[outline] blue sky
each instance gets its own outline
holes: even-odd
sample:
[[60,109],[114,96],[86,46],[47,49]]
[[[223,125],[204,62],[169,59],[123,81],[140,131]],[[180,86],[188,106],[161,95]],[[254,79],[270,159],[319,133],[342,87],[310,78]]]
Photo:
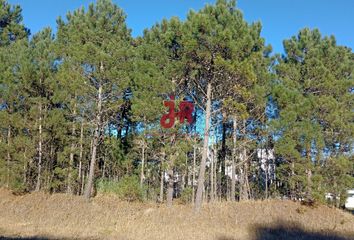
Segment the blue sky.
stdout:
[[[297,33],[302,27],[319,28],[323,35],[335,35],[338,44],[345,45],[354,49],[354,0],[257,0],[239,0],[237,5],[244,14],[245,18],[248,22],[261,21],[263,26],[262,36],[266,39],[267,43],[272,45],[275,52],[283,52],[282,41]],[[214,3],[214,0],[204,1],[198,0],[112,0],[124,10],[127,15],[127,24],[132,30],[134,36],[141,35],[144,29],[149,27],[164,18],[169,18],[173,16],[177,16],[184,20],[190,9],[198,10],[203,7],[206,3]],[[65,16],[68,11],[74,10],[81,6],[86,6],[95,0],[7,0],[12,4],[20,4],[23,9],[24,23],[34,34],[44,27],[49,26],[56,30],[56,20],[58,16]]]

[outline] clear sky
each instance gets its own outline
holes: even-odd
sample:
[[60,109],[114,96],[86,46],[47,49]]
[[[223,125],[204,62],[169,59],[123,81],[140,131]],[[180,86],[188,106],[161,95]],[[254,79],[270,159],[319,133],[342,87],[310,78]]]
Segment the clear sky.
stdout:
[[[338,44],[345,45],[354,49],[354,0],[238,0],[238,6],[244,14],[245,18],[248,22],[261,21],[263,26],[262,36],[266,38],[267,43],[272,45],[275,52],[283,52],[282,41],[297,33],[302,27],[319,28],[323,35],[335,35]],[[141,35],[144,29],[149,27],[164,18],[169,18],[173,16],[177,16],[184,20],[190,9],[198,10],[207,3],[214,3],[214,0],[119,0],[112,0],[124,10],[127,15],[127,24],[132,30],[133,36]],[[56,20],[59,15],[64,17],[67,12],[76,9],[81,6],[86,6],[95,0],[7,0],[12,4],[17,4],[21,5],[23,10],[24,22],[31,31],[34,34],[44,27],[49,26],[56,30]]]

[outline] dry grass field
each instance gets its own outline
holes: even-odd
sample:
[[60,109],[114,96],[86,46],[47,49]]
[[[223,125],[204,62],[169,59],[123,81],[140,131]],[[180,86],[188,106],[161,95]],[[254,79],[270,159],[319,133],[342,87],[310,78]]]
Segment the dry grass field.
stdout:
[[324,240],[334,239],[339,240],[354,239],[354,216],[338,209],[321,206],[315,208],[307,207],[295,202],[278,200],[234,203],[225,203],[205,204],[200,214],[194,214],[192,206],[176,204],[170,209],[163,205],[144,203],[133,203],[123,202],[111,196],[97,196],[89,202],[80,197],[61,194],[52,194],[36,193],[19,196],[14,196],[8,190],[0,189],[0,239],[28,239],[44,240],[49,239],[107,239],[138,240],[149,239],[153,240],[186,239],[221,240],[236,240],[291,239],[320,239]]

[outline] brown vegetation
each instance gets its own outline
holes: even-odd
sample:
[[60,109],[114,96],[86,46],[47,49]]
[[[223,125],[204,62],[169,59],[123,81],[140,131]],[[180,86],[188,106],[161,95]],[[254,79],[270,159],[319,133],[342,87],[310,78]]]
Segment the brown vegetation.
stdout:
[[202,239],[223,240],[250,239],[254,240],[273,239],[354,239],[354,216],[338,209],[321,206],[311,208],[294,202],[277,200],[234,203],[223,203],[205,204],[199,214],[195,214],[191,205],[176,205],[171,208],[151,203],[133,203],[123,202],[112,196],[97,196],[89,202],[82,197],[63,194],[55,194],[51,195],[38,192],[19,196],[15,196],[3,188],[0,192],[0,239],[154,239]]

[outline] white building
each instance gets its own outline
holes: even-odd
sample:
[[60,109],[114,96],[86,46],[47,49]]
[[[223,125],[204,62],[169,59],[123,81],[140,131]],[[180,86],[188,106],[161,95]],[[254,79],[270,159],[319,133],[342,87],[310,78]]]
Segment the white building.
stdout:
[[[260,163],[260,166],[264,173],[268,173],[267,174],[268,179],[272,182],[275,178],[275,167],[274,162],[275,158],[274,155],[274,149],[257,149],[257,158]],[[226,165],[225,174],[231,178],[232,178],[232,168],[231,163],[230,163]],[[236,164],[244,161],[244,157],[243,154],[239,154],[237,161],[238,160]],[[238,181],[239,177],[236,173],[236,181]]]
[[348,194],[345,204],[345,208],[349,210],[354,210],[354,189],[350,189],[352,190],[348,190],[347,193]]

